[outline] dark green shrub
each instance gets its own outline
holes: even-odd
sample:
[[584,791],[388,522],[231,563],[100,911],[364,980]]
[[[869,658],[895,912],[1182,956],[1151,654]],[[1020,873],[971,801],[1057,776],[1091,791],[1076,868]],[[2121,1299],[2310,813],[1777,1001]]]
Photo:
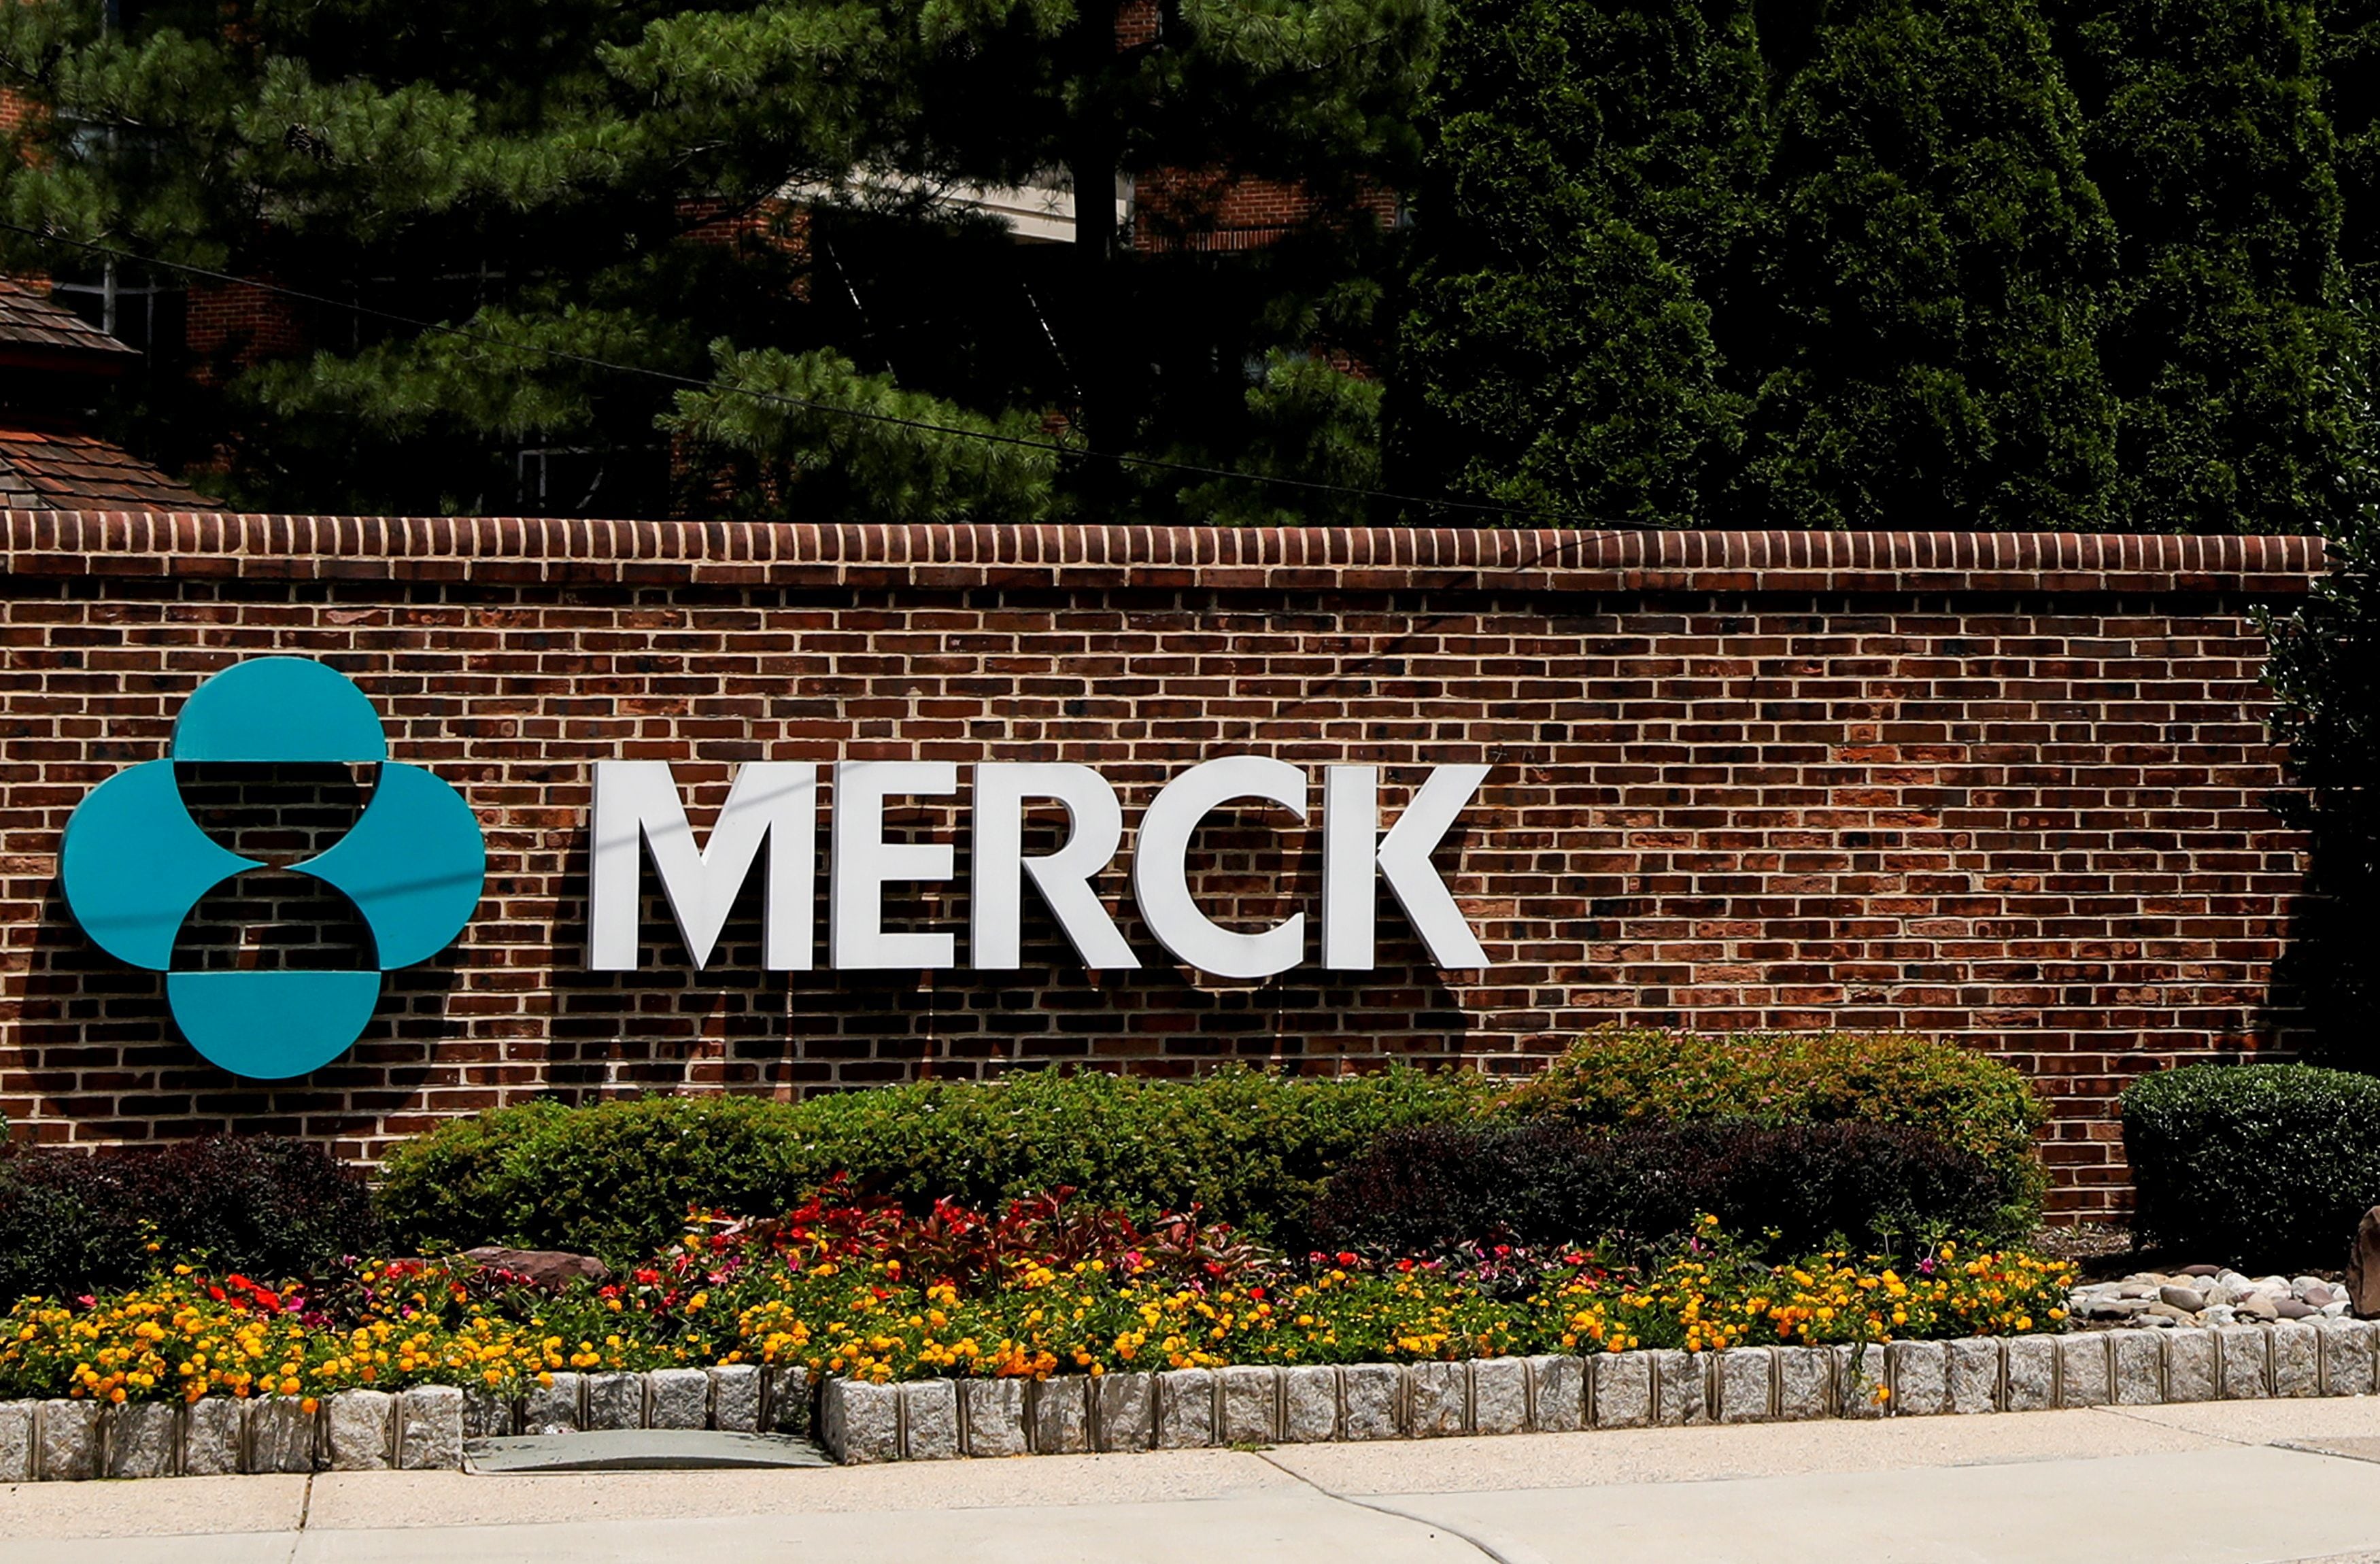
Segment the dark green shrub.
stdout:
[[1392,1128],[1469,1118],[1488,1100],[1477,1076],[1394,1069],[1357,1077],[1302,1078],[1239,1069],[1184,1082],[1034,1071],[994,1084],[924,1083],[825,1096],[792,1104],[737,1097],[650,1097],[570,1108],[542,1103],[499,1110],[445,1126],[394,1150],[384,1165],[380,1204],[397,1243],[424,1247],[495,1242],[579,1250],[625,1264],[674,1241],[690,1205],[747,1215],[782,1211],[834,1173],[848,1173],[859,1192],[891,1194],[919,1209],[942,1196],[981,1207],[1063,1187],[1142,1217],[1193,1206],[1252,1232],[1290,1240],[1329,1170]]
[[53,1147],[22,1151],[0,1162],[0,1303],[30,1294],[69,1296],[136,1283],[155,1267],[164,1247],[170,1255],[273,1279],[302,1276],[343,1255],[370,1253],[381,1238],[369,1191],[359,1176],[311,1144],[277,1137],[219,1137],[166,1147],[91,1153]]
[[1805,1253],[1837,1237],[1872,1250],[1933,1230],[2002,1238],[2010,1191],[1983,1160],[1918,1130],[1852,1122],[1766,1126],[1733,1121],[1606,1130],[1543,1123],[1520,1127],[1433,1126],[1391,1133],[1331,1175],[1310,1225],[1316,1245],[1386,1255],[1427,1254],[1465,1243],[1560,1245],[1613,1236],[1648,1244],[1687,1231],[1707,1212],[1730,1233],[1755,1238],[1773,1231],[1779,1253]]
[[2025,1077],[2010,1066],[1951,1044],[1896,1034],[1830,1032],[1692,1034],[1612,1025],[1587,1033],[1545,1073],[1509,1093],[1501,1105],[1509,1113],[1585,1127],[1735,1119],[1771,1125],[1843,1121],[1899,1125],[1933,1134],[1983,1159],[2009,1194],[2010,1207],[1998,1226],[2018,1231],[2036,1218],[2045,1181],[2034,1140],[2047,1115]]
[[2304,1064],[2193,1065],[2145,1078],[2128,1088],[2121,1100],[2125,1146],[2137,1193],[2133,1229],[2137,1243],[2187,1253],[2194,1260],[2246,1266],[2343,1265],[2361,1216],[2380,1200],[2380,1079]]

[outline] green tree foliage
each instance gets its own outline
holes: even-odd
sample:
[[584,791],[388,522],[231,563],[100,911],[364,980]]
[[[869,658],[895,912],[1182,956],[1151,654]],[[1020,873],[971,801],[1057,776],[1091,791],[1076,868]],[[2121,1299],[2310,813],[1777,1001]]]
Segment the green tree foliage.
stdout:
[[1466,0],[1451,9],[1440,72],[1425,101],[1426,175],[1389,431],[1405,489],[1435,482],[1585,521],[1753,526],[2306,531],[2335,505],[2353,434],[2338,388],[2352,336],[2345,307],[2380,285],[2380,127],[2367,78],[2380,60],[2380,6],[2359,0],[1828,0],[1801,7],[1726,0]]
[[[2059,25],[2069,69],[2089,118],[2087,164],[2115,218],[2124,252],[2101,335],[2101,357],[2119,406],[2118,521],[2129,528],[2157,531],[2302,531],[2313,527],[2338,500],[2352,432],[2340,367],[2350,342],[2341,265],[2335,140],[2323,102],[2320,28],[2308,0],[2109,0],[2070,6]],[[2349,91],[2334,99],[2344,108],[2366,94]]]
[[[240,502],[311,507],[512,509],[520,448],[565,448],[645,479],[597,502],[615,510],[660,504],[659,478],[726,452],[747,482],[684,488],[733,509],[881,519],[1032,517],[1066,503],[1094,469],[1061,462],[1062,445],[1123,453],[1185,448],[1229,464],[1258,432],[1244,366],[1311,342],[1264,334],[1302,314],[1277,300],[1326,295],[1388,242],[1353,206],[1397,182],[1413,147],[1409,104],[1428,61],[1429,0],[1190,0],[1166,6],[1155,39],[1119,30],[1119,0],[535,0],[487,6],[447,0],[50,0],[0,7],[0,84],[35,106],[0,161],[0,266],[75,275],[101,264],[75,240],[128,252],[118,281],[182,276],[144,261],[272,280],[310,350],[258,365],[246,354],[154,377],[126,416],[165,457],[223,467],[212,480]],[[1235,269],[1138,252],[1121,239],[1109,194],[1120,175],[1172,165],[1297,179],[1316,203],[1313,242]],[[1022,247],[951,194],[1069,175],[1087,190],[1075,246]],[[1128,330],[1157,293],[1168,300],[1163,330]],[[836,420],[826,406],[897,417]]]
[[1735,368],[1755,386],[1737,512],[1747,524],[1822,527],[2101,526],[2113,469],[2114,415],[2092,341],[2095,301],[2113,263],[2114,233],[2082,165],[2081,125],[2036,13],[2020,0],[1840,0],[1825,8],[1812,56],[1783,91],[1761,198],[1757,303],[1734,346]]
[[1761,76],[1747,5],[1675,0],[1623,8],[1581,0],[1470,0],[1451,12],[1441,72],[1427,110],[1431,133],[1419,212],[1424,246],[1402,329],[1405,459],[1415,486],[1444,483],[1473,496],[1616,523],[1688,525],[1701,515],[1707,472],[1734,444],[1742,400],[1726,388],[1712,319],[1751,210],[1748,198],[1760,156]]
[[[2280,797],[2285,818],[2311,835],[2310,886],[2279,976],[2311,1007],[2319,1042],[2348,1064],[2372,1069],[2371,1019],[2380,1001],[2380,700],[2374,700],[2374,673],[2380,665],[2380,435],[2369,358],[2351,385],[2361,432],[2348,482],[2348,501],[2325,523],[2332,569],[2289,613],[2267,616],[2264,625],[2272,648],[2265,676],[2277,696],[2274,736],[2287,746],[2292,778],[2304,791]],[[2360,335],[2373,339],[2368,321]]]

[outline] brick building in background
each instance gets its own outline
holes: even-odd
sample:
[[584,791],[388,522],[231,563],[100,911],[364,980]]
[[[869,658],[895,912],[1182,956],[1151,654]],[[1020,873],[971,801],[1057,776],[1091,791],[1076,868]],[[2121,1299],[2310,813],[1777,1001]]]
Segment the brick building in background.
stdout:
[[207,503],[183,484],[91,431],[88,421],[106,382],[128,370],[140,358],[136,351],[46,298],[27,284],[0,279],[0,504],[10,508],[186,510]]

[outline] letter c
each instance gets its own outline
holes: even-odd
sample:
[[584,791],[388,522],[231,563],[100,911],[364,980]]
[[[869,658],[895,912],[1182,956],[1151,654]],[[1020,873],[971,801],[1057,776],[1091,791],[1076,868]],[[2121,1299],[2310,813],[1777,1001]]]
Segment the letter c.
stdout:
[[1133,865],[1134,897],[1150,931],[1173,956],[1197,970],[1232,978],[1267,977],[1298,964],[1303,957],[1305,917],[1302,912],[1260,933],[1241,933],[1219,927],[1195,904],[1186,881],[1186,853],[1191,837],[1206,816],[1227,800],[1246,797],[1280,804],[1301,820],[1306,817],[1307,778],[1298,768],[1274,758],[1242,755],[1210,759],[1179,774],[1153,798],[1141,819]]

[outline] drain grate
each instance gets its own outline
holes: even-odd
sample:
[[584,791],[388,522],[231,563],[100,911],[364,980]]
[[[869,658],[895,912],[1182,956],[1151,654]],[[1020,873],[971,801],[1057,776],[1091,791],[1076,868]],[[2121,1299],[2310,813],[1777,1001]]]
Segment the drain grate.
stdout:
[[473,1439],[465,1443],[465,1469],[480,1473],[564,1473],[822,1467],[832,1464],[816,1446],[803,1438],[716,1431],[644,1429]]

